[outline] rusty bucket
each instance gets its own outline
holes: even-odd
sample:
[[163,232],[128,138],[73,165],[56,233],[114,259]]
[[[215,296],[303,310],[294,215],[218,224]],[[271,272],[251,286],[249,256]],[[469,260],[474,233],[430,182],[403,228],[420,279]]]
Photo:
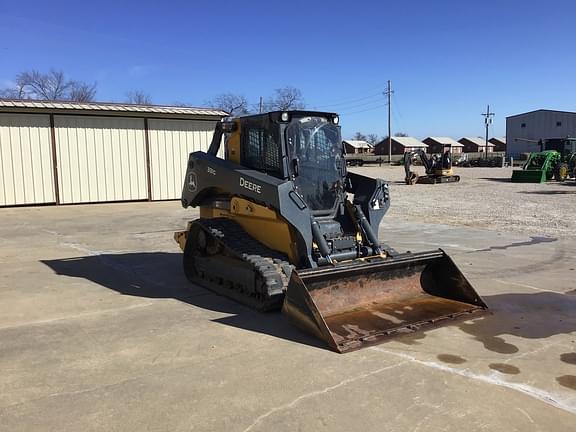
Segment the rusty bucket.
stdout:
[[429,252],[401,254],[393,258],[380,258],[362,262],[342,263],[336,266],[292,272],[283,305],[283,313],[299,327],[323,340],[336,352],[345,352],[380,342],[395,335],[412,332],[424,327],[434,326],[445,320],[472,316],[484,311],[488,308],[449,256],[441,249]]

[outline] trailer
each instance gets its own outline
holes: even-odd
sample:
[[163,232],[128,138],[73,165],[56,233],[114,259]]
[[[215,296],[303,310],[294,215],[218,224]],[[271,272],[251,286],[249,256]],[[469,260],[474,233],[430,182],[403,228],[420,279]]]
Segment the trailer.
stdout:
[[370,154],[364,153],[360,153],[356,154],[345,154],[346,164],[349,166],[361,166],[365,164],[375,163],[382,164],[383,162],[387,162],[387,157],[381,155],[377,155],[369,153]]

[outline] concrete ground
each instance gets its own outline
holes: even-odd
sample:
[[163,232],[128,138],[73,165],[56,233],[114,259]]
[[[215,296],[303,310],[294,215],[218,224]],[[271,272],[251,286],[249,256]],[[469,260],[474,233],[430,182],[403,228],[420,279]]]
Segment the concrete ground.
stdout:
[[491,308],[492,315],[404,337],[377,346],[342,355],[332,352],[291,326],[279,313],[259,314],[199,288],[189,286],[181,272],[181,255],[171,235],[197,213],[181,209],[177,202],[0,209],[0,431],[321,431],[478,431],[575,431],[576,419],[576,237],[559,238],[452,225],[430,224],[392,214],[381,226],[381,236],[398,250],[418,251],[441,247],[450,253]]

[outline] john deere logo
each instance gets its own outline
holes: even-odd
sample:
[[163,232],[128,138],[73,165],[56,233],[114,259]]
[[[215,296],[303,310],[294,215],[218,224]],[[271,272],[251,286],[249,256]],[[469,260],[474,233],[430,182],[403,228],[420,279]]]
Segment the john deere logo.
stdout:
[[197,189],[197,178],[195,173],[193,172],[192,171],[189,175],[188,180],[188,188],[190,192],[195,192]]

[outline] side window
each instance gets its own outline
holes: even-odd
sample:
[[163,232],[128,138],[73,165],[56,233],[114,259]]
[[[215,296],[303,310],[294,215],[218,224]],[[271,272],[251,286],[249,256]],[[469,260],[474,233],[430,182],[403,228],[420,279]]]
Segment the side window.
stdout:
[[279,145],[275,141],[273,136],[268,133],[265,129],[248,127],[243,129],[242,156],[242,165],[252,169],[259,170],[278,177],[282,177],[281,161],[281,157]]

